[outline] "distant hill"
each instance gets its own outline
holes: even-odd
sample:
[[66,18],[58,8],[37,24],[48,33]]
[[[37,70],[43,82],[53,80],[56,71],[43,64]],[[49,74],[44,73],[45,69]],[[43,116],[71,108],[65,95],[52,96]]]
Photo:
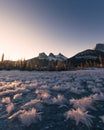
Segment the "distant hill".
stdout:
[[88,49],[88,50],[83,51],[77,54],[71,58],[68,59],[68,63],[70,63],[70,67],[71,66],[75,68],[77,67],[78,68],[82,67],[80,68],[94,67],[100,67],[102,63],[103,65],[104,63],[104,52],[103,51],[95,50]]

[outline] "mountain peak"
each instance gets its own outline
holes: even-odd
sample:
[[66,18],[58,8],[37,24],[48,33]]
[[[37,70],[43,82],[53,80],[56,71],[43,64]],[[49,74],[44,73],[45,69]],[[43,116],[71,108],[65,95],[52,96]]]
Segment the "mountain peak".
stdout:
[[40,55],[36,58],[41,59],[46,59],[50,61],[53,61],[51,60],[55,61],[59,60],[62,61],[67,60],[67,56],[66,58],[63,54],[59,53],[58,55],[54,55],[53,53],[49,53],[49,55],[47,55],[43,52],[38,54]]
[[62,56],[64,55],[60,53],[57,55]]
[[64,54],[59,53],[56,57],[61,60],[66,60],[68,58],[63,55]]
[[52,52],[51,54],[50,52],[49,57],[55,57],[55,56]]
[[40,52],[38,58],[41,59],[47,59],[48,57],[43,51],[41,54]]
[[95,50],[99,51],[104,52],[104,43],[100,43],[96,44],[96,45],[94,49]]

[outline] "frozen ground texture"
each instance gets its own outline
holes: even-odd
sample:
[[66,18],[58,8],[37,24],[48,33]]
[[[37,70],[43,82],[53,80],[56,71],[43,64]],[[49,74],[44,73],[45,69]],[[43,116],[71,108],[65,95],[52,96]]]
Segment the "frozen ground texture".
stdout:
[[104,69],[96,69],[94,70],[84,70],[61,72],[38,72],[34,71],[30,72],[22,71],[0,71],[0,130],[104,130]]

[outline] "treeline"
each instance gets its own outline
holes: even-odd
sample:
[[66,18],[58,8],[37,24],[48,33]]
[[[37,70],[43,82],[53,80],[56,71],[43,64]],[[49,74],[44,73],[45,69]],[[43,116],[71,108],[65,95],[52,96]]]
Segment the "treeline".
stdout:
[[26,59],[14,61],[6,60],[4,58],[4,53],[1,58],[0,65],[0,70],[31,70],[29,71],[34,70],[48,70],[52,71],[57,70],[66,70],[66,61],[62,62],[64,61],[51,61],[44,59],[42,60],[41,58],[41,60],[37,58],[34,58],[30,60],[24,60]]
[[94,60],[88,60],[82,59],[78,60],[80,59],[75,60],[69,59],[65,61],[61,61],[57,60],[58,61],[51,60],[51,61],[44,59],[45,60],[41,59],[41,60],[37,58],[34,58],[30,60],[24,60],[26,59],[14,61],[6,60],[4,58],[4,53],[1,58],[0,65],[0,70],[26,70],[30,71],[34,70],[43,71],[43,70],[50,71],[60,71],[69,70],[82,69],[96,67],[104,67],[104,57],[103,59],[100,55],[98,59]]
[[55,61],[41,60],[37,61],[39,62],[36,61],[35,63],[28,61],[24,60],[12,61],[5,60],[7,61],[1,62],[0,63],[0,70],[30,70],[28,71],[35,70],[48,70],[52,71],[59,70],[67,70],[66,67],[66,63],[61,61]]
[[93,59],[83,59],[85,58],[75,59],[74,60],[72,59],[68,60],[68,65],[69,63],[68,67],[71,69],[80,69],[93,68],[104,68],[104,60],[103,56],[99,55],[96,59],[91,58]]

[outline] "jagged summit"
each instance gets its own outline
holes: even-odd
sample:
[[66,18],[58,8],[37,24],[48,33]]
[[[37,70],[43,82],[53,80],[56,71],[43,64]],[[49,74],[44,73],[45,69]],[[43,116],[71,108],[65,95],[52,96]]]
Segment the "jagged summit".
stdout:
[[60,54],[56,55],[57,58],[61,60],[67,60],[67,56],[66,58],[63,54],[59,53]]
[[95,50],[104,52],[104,43],[100,43],[96,44],[96,45],[94,49]]
[[54,57],[55,59],[55,56],[52,52],[51,54],[50,52],[49,57]]
[[38,54],[40,55],[36,58],[43,60],[41,59],[45,60],[44,59],[51,61],[54,60],[54,61],[58,60],[62,61],[67,60],[67,56],[66,58],[63,54],[59,53],[58,55],[53,55],[55,54],[51,53],[48,55],[47,55],[43,52]]
[[56,56],[52,53],[50,53],[48,57],[49,61],[53,61],[52,60],[56,61],[57,60]]
[[41,54],[40,52],[38,58],[41,59],[47,59],[48,57],[43,51]]

